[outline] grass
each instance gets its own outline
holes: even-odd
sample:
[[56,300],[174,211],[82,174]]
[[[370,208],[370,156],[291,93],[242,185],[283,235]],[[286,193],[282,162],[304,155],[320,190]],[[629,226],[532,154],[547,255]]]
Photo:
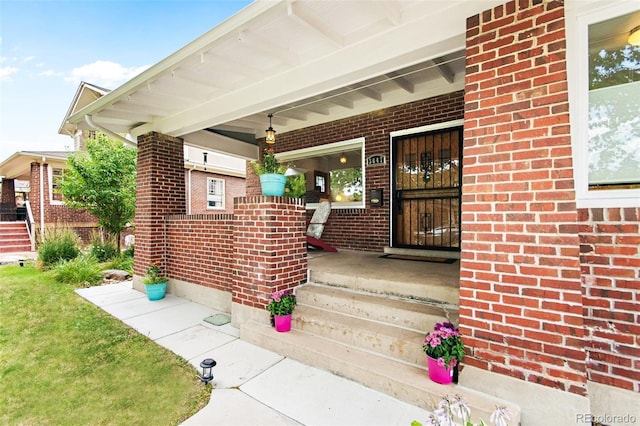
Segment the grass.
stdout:
[[74,293],[74,287],[56,282],[52,273],[42,273],[28,263],[23,267],[8,265],[0,267],[0,425],[150,425],[177,424],[194,414],[209,401],[210,389],[198,381],[196,369],[183,359],[127,326]]

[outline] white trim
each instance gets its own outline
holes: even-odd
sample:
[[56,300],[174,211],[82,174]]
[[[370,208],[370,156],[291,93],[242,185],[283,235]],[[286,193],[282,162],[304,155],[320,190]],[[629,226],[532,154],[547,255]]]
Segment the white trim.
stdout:
[[588,92],[588,25],[606,20],[636,11],[639,7],[638,2],[619,1],[580,2],[575,0],[568,3],[566,10],[567,58],[567,68],[572,151],[573,155],[573,168],[577,208],[604,207],[640,207],[640,189],[589,190],[588,177],[588,153],[587,136],[588,106],[589,101]]
[[416,127],[390,132],[389,143],[389,159],[388,163],[389,177],[389,231],[389,247],[393,249],[393,234],[394,230],[393,226],[394,222],[393,217],[394,194],[393,179],[393,174],[392,167],[394,166],[393,161],[393,139],[397,137],[423,133],[438,130],[464,126],[464,119],[459,119],[450,121]]
[[290,161],[298,159],[314,157],[315,156],[330,154],[342,151],[354,150],[362,148],[364,153],[365,137],[359,137],[352,139],[313,147],[294,150],[276,154],[276,157],[281,161]]
[[460,126],[464,126],[464,119],[455,120],[417,127],[402,130],[394,131],[390,133],[390,149],[392,146],[392,139],[395,137],[421,133]]

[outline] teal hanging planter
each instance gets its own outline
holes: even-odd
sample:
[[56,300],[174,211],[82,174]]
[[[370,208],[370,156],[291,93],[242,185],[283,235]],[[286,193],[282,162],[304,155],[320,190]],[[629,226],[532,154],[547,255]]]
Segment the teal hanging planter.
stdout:
[[167,282],[162,283],[154,284],[145,284],[145,288],[148,300],[153,301],[159,300],[164,298],[165,296],[167,286]]
[[262,192],[263,195],[282,196],[284,193],[286,181],[286,176],[282,174],[270,174],[269,173],[260,175],[260,180]]

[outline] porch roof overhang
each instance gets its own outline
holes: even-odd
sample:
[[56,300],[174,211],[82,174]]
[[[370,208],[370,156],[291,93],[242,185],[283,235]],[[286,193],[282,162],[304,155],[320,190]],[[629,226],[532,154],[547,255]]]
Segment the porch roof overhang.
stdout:
[[65,164],[70,153],[65,151],[21,151],[15,153],[0,163],[0,178],[5,179],[14,179],[30,181],[31,165],[34,162],[47,163],[55,167],[60,167]]
[[116,133],[137,136],[153,131],[183,138],[186,144],[249,159],[257,158],[258,152],[255,138],[261,138],[269,124],[268,114],[273,114],[273,128],[282,133],[462,89],[464,84],[466,18],[503,2],[503,0],[400,0],[323,2],[310,0],[262,1],[258,0],[200,37],[111,92],[71,115],[68,122],[82,129],[92,123]]

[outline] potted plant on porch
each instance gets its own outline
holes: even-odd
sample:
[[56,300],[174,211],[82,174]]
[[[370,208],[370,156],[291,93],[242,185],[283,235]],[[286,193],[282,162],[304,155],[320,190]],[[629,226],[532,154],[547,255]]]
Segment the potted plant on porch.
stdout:
[[151,264],[145,273],[143,280],[147,296],[150,301],[159,300],[165,297],[168,278],[164,276],[158,262],[156,261]]
[[297,303],[295,295],[289,290],[284,291],[276,291],[271,294],[271,300],[266,308],[273,315],[276,331],[285,332],[290,331],[291,325],[291,319],[292,313]]
[[453,382],[454,371],[464,356],[464,345],[458,329],[450,322],[436,324],[433,331],[427,334],[424,340],[423,349],[427,356],[427,360],[430,379],[437,383],[446,384]]
[[254,161],[251,163],[255,173],[259,176],[263,195],[283,196],[286,183],[286,178],[285,174],[287,167],[281,164],[275,155],[273,147],[265,148],[262,161]]

